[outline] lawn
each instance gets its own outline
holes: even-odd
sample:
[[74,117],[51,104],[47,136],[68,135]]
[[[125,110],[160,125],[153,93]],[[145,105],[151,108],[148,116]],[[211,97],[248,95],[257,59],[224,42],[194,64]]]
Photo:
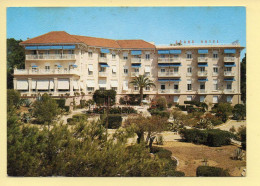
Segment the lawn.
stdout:
[[196,145],[191,143],[181,142],[165,142],[162,147],[171,151],[173,156],[178,159],[179,163],[177,170],[185,172],[185,176],[196,176],[196,168],[203,164],[203,159],[206,158],[208,162],[207,162],[209,166],[215,166],[223,168],[228,169],[231,176],[241,176],[242,171],[246,166],[246,161],[234,160],[231,159],[237,146],[231,145],[220,147],[210,147],[203,145]]

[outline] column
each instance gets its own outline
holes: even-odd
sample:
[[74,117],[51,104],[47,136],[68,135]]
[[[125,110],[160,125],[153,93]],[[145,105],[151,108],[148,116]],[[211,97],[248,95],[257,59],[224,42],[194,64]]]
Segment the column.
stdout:
[[28,83],[29,87],[28,91],[29,97],[31,95],[32,83],[32,78],[28,78]]
[[17,78],[13,78],[13,89],[16,89],[17,87]]
[[73,96],[73,79],[71,78],[69,79],[70,87],[70,96]]
[[53,96],[58,96],[58,90],[57,92],[58,88],[57,90],[58,86],[58,82],[57,78],[54,78],[54,91]]

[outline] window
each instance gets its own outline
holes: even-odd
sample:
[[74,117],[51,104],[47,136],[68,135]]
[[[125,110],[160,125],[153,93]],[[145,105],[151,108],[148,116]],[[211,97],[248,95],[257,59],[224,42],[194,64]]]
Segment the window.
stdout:
[[150,60],[150,54],[145,54],[145,58],[146,60]]
[[151,68],[150,66],[145,66],[145,74],[146,76],[150,76]]
[[187,80],[187,89],[188,91],[192,90],[192,87],[191,80]]
[[150,86],[148,86],[146,87],[145,88],[146,91],[150,91]]
[[218,96],[213,96],[213,103],[218,103]]
[[192,67],[189,66],[187,69],[187,73],[191,74],[192,72]]
[[139,90],[139,87],[138,86],[134,86],[134,90],[137,91]]
[[214,80],[213,81],[213,90],[218,90],[218,80],[216,79]]
[[116,54],[113,53],[112,55],[112,59],[115,59],[116,58]]
[[50,66],[48,65],[45,66],[45,71],[49,71],[50,70]]
[[205,96],[200,96],[200,102],[204,102],[205,100]]
[[45,51],[45,55],[49,55],[49,52],[51,51],[47,50]]
[[187,96],[187,101],[192,101],[192,96]]
[[213,53],[213,57],[214,59],[218,58],[218,54],[217,53]]
[[134,72],[139,72],[139,68],[134,68]]
[[161,84],[161,90],[165,90],[165,84]]
[[60,54],[60,50],[55,50],[55,54]]
[[226,67],[226,71],[229,72],[233,71],[232,70],[232,67]]
[[200,57],[204,58],[206,55],[204,54],[200,54]]
[[[74,50],[68,50],[68,54],[74,54]],[[84,51],[83,50],[83,52],[84,52]]]
[[88,71],[88,75],[93,75],[93,71]]
[[111,89],[115,91],[117,91],[117,87],[112,87]]
[[101,87],[98,89],[103,91],[107,89],[104,87]]
[[94,91],[94,87],[87,87],[87,91],[92,92]]
[[187,59],[191,59],[192,58],[192,54],[189,50],[187,53]]
[[100,67],[100,72],[105,72],[105,67]]
[[200,90],[205,90],[205,82],[200,82]]
[[92,52],[88,52],[88,57],[91,58],[92,58],[93,54]]
[[178,73],[179,68],[178,67],[174,67],[174,73]]
[[102,53],[101,52],[100,57],[106,57],[105,54],[106,53]]
[[179,89],[179,85],[180,84],[176,83],[174,85],[174,90],[178,90]]
[[205,72],[205,67],[200,67],[200,72]]
[[161,73],[165,73],[167,71],[165,69],[161,69]]
[[232,96],[227,96],[227,101],[228,103],[232,103]]
[[124,68],[124,74],[128,74],[128,69]]
[[126,53],[123,53],[123,59],[126,60],[128,59],[128,53],[124,52]]
[[233,89],[232,88],[232,82],[227,82],[226,88],[229,90]]
[[86,51],[81,50],[81,54],[82,56],[85,52]]
[[165,56],[166,55],[162,54],[161,53],[160,58],[165,58]]
[[216,66],[213,67],[213,72],[214,74],[218,74],[218,67]]
[[94,65],[90,64],[88,66],[88,75],[93,75],[93,66]]
[[174,58],[178,58],[180,56],[178,55],[173,55]]
[[112,75],[116,75],[116,66],[112,66]]
[[173,99],[174,103],[178,103],[179,101],[179,96],[174,96],[174,101]]

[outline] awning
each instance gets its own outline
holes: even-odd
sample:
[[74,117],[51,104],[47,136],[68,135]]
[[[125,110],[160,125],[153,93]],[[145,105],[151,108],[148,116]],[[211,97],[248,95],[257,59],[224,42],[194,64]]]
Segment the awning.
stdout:
[[36,83],[37,81],[36,80],[32,80],[32,85],[31,89],[36,89]]
[[224,78],[224,81],[235,81],[235,79],[233,78]]
[[58,89],[61,90],[69,90],[70,88],[69,83],[70,85],[69,80],[70,79],[58,79]]
[[79,67],[78,66],[74,64],[72,66],[75,68]]
[[93,71],[93,65],[88,65],[88,69],[89,71]]
[[100,66],[103,67],[108,67],[110,66],[106,63],[100,63]]
[[141,66],[141,64],[132,64],[130,65],[134,68],[140,68]]
[[181,54],[181,50],[170,50],[170,52],[169,50],[170,54]]
[[37,83],[37,88],[36,86],[37,90],[48,90],[49,88],[49,80],[38,80]]
[[36,46],[26,46],[25,49],[28,50],[37,50],[38,47]]
[[99,87],[106,88],[106,80],[99,80],[98,83],[99,83]]
[[79,89],[79,85],[77,80],[74,80],[73,83],[73,89]]
[[28,80],[17,80],[17,85],[16,89],[19,90],[28,90]]
[[145,72],[151,72],[151,70],[150,66],[146,66],[145,68]]
[[169,79],[169,81],[175,81],[173,82],[180,81],[182,80],[179,78],[175,78],[173,79]]
[[67,45],[63,46],[63,49],[66,49],[64,50],[69,49],[67,50],[71,49],[75,49],[75,45]]
[[118,87],[118,81],[111,81],[111,87]]
[[142,53],[142,51],[140,50],[132,50],[131,53],[131,55],[141,55]]
[[101,48],[101,53],[110,53],[110,50],[105,48]]
[[158,50],[158,54],[169,54],[170,53],[169,50]]
[[63,67],[61,65],[57,65],[58,69],[59,68]]
[[99,84],[99,87],[104,88],[106,88],[106,84]]
[[37,68],[38,66],[37,65],[33,65],[32,68]]
[[112,66],[112,72],[116,73],[117,72],[116,67],[117,66]]
[[233,62],[230,63],[229,61],[228,63],[224,63],[224,66],[227,67],[236,67],[236,64]]
[[87,87],[95,87],[95,81],[93,80],[87,80]]
[[209,80],[206,78],[202,78],[204,79],[198,79],[198,82],[205,82]]
[[63,49],[63,46],[59,45],[54,45],[56,46],[51,46],[51,49]]
[[236,49],[224,49],[224,53],[235,54],[236,53]]
[[181,63],[159,63],[158,66],[161,67],[177,67],[182,66]]
[[50,80],[49,90],[50,89],[54,89],[54,80]]
[[208,67],[208,64],[206,63],[198,63],[198,67]]
[[123,90],[128,90],[128,81],[123,81]]
[[51,46],[38,46],[38,50],[47,50],[51,49]]
[[202,50],[198,50],[198,53],[201,54],[207,54],[208,52],[208,50],[204,49]]

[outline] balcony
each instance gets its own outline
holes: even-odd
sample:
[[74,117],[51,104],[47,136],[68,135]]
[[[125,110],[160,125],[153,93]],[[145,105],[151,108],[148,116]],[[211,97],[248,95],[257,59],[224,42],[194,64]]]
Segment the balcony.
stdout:
[[48,75],[61,74],[74,75],[72,74],[80,75],[80,72],[78,70],[74,69],[67,70],[61,69],[48,69],[50,70],[42,69],[34,69],[36,70],[28,69],[14,69],[14,75]]
[[108,75],[108,73],[106,72],[99,72],[99,77],[107,77]]
[[198,57],[198,62],[207,62],[208,61],[208,57]]
[[181,60],[181,58],[177,57],[179,58],[160,58],[159,56],[158,61],[158,63],[167,63],[176,62],[180,62]]
[[235,57],[224,57],[224,62],[235,62]]
[[180,73],[176,72],[158,72],[158,77],[180,77]]
[[139,72],[131,72],[131,77],[138,77],[139,76]]
[[229,71],[224,71],[224,76],[235,76],[235,72]]
[[235,93],[235,90],[233,89],[224,89],[224,93],[226,94]]
[[201,94],[206,93],[207,93],[207,90],[203,89],[199,89],[198,92],[199,93],[203,93]]
[[131,63],[141,63],[141,58],[131,58]]
[[37,55],[37,54],[35,55],[26,55],[26,60],[75,60],[75,54],[43,54]]
[[215,72],[214,73],[213,71],[212,76],[218,76],[219,74]]
[[107,62],[107,58],[105,57],[99,57],[99,62]]
[[200,77],[207,76],[207,71],[198,71],[198,76]]
[[158,90],[158,93],[166,94],[170,94],[179,93],[181,92],[180,89],[162,89]]
[[186,75],[187,76],[192,76],[192,73],[187,72]]

